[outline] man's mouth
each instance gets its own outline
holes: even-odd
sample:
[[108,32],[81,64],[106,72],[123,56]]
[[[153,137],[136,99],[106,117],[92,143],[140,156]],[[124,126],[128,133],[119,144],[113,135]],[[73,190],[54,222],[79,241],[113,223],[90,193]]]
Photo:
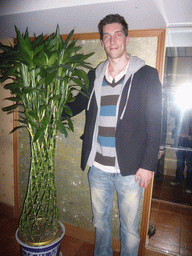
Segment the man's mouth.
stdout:
[[119,48],[117,47],[111,47],[110,50],[117,50]]

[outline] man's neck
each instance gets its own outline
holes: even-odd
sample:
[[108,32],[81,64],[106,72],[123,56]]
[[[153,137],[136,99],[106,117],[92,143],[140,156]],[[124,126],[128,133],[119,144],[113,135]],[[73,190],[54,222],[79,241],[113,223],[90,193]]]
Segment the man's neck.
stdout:
[[108,70],[110,75],[114,78],[121,72],[125,69],[129,61],[129,57],[127,55],[125,56],[124,56],[118,59],[110,59],[109,57],[108,61],[109,59],[109,63]]

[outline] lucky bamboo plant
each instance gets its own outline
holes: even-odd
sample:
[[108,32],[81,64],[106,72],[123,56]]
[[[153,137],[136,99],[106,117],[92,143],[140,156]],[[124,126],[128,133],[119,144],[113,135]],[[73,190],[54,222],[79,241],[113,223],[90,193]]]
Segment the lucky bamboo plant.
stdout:
[[[59,33],[59,27],[57,26],[56,32],[45,38],[42,34],[31,41],[27,29],[23,36],[15,26],[17,38],[14,46],[6,46],[0,43],[0,49],[3,51],[0,55],[0,81],[1,83],[11,78],[13,80],[4,86],[5,90],[10,90],[12,96],[6,99],[12,102],[12,105],[2,109],[10,113],[18,109],[19,125],[12,130],[14,131],[19,128],[26,128],[29,132],[31,153],[29,178],[26,197],[20,219],[19,228],[19,237],[27,243],[34,242],[38,243],[46,240],[50,240],[59,231],[58,218],[58,211],[56,197],[54,161],[56,141],[56,135],[58,130],[67,137],[68,130],[73,131],[73,124],[71,120],[71,111],[67,104],[75,99],[77,92],[86,93],[88,86],[88,79],[87,74],[83,69],[91,69],[90,64],[85,61],[93,54],[81,54],[77,52],[82,48],[76,44],[76,40],[70,40],[73,35],[73,30],[64,42]],[[62,118],[62,111],[66,113],[65,118]]]

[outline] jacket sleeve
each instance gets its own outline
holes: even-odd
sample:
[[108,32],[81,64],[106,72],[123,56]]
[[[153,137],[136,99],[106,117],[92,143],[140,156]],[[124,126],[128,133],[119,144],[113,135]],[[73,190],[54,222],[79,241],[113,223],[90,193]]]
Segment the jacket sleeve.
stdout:
[[141,167],[142,168],[152,171],[155,171],[158,159],[158,154],[160,145],[161,133],[162,108],[162,88],[157,71],[158,70],[154,69],[148,81],[147,97],[146,108],[146,117],[145,115],[146,123],[146,143],[144,155]]

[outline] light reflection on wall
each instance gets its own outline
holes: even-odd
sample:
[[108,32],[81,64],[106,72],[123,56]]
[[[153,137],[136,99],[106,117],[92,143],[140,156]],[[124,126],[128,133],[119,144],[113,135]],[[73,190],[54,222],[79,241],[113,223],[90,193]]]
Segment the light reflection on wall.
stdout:
[[184,111],[189,109],[192,108],[192,102],[191,98],[192,94],[192,83],[190,82],[184,82],[186,83],[182,83],[176,90],[175,95],[175,104],[178,105],[176,106],[182,110],[180,111]]

